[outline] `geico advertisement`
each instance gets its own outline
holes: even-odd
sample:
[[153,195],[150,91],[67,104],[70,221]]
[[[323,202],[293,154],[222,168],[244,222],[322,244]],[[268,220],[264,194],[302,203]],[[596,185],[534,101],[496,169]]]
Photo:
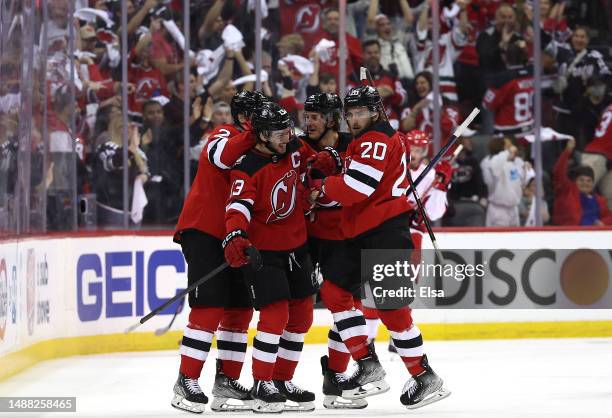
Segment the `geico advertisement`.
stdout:
[[414,307],[437,308],[531,308],[582,309],[587,308],[612,309],[612,288],[610,281],[612,270],[612,250],[578,249],[537,249],[531,250],[519,249],[474,250],[441,250],[442,262],[438,258],[433,250],[425,250],[405,256],[403,260],[390,257],[388,253],[366,254],[366,264],[362,253],[362,276],[367,283],[367,295],[374,298],[378,308],[401,306],[400,300]]
[[[186,287],[186,264],[179,247],[171,242],[171,238],[143,237],[130,237],[125,239],[114,237],[91,240],[87,243],[96,242],[92,249],[92,245],[77,245],[75,259],[75,294],[78,319],[82,322],[91,322],[103,319],[137,317],[142,316],[159,306]],[[159,315],[170,315],[175,313],[178,304],[172,304]]]

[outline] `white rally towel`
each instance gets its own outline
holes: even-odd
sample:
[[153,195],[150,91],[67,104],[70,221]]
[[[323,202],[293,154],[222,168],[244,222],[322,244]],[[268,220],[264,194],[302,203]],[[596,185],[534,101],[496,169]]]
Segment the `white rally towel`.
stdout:
[[321,61],[325,63],[330,61],[331,57],[331,51],[337,44],[333,41],[323,38],[318,42],[314,48],[318,55]]
[[[237,79],[232,82],[233,86],[237,86],[250,82],[254,82],[256,81],[256,77],[255,73],[250,75],[244,76]],[[267,72],[265,70],[261,70],[261,79],[262,83],[267,81],[269,76]]]
[[[185,52],[185,40],[184,36],[176,24],[173,20],[164,20],[162,23],[164,27],[170,34],[175,41],[180,47]],[[195,59],[195,54],[193,51],[189,51],[189,55],[191,60]]]
[[[541,127],[540,132],[541,141],[565,140],[574,139],[573,136],[565,134],[560,133],[548,127]],[[528,142],[533,143],[535,142],[535,134],[530,134],[523,136]]]
[[245,46],[243,34],[233,25],[229,24],[225,28],[222,33],[222,38],[224,42],[224,46],[229,49],[234,51],[242,49]]
[[304,76],[308,76],[314,73],[314,66],[312,62],[308,59],[302,56],[298,55],[293,55],[289,54],[279,60],[279,64],[284,64],[291,68],[295,68],[298,72]]
[[92,8],[86,7],[87,8],[82,8],[74,12],[74,16],[81,20],[89,22],[95,22],[98,17],[103,20],[108,28],[112,28],[114,26],[114,22],[110,18],[108,14],[104,11]]
[[137,177],[134,182],[133,196],[130,215],[131,218],[134,223],[137,224],[141,222],[143,218],[143,213],[144,209],[148,203],[148,199],[144,190],[143,183],[140,177]]
[[207,85],[218,73],[225,53],[223,44],[213,51],[208,49],[200,50],[196,56],[195,61],[197,65],[197,73],[202,76],[204,85]]

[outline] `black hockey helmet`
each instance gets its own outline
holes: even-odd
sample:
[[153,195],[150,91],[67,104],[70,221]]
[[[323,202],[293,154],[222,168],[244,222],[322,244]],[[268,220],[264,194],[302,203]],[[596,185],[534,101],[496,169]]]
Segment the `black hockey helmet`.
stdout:
[[270,100],[260,92],[240,91],[234,95],[231,101],[231,113],[235,124],[240,125],[238,118],[239,113],[250,117],[254,110],[260,107]]
[[288,112],[278,104],[271,102],[266,102],[253,111],[251,121],[253,128],[256,133],[275,131],[293,127],[293,123]]
[[307,98],[304,104],[304,111],[315,112],[321,113],[325,115],[331,113],[335,113],[340,114],[342,110],[342,102],[339,96],[335,94],[327,93],[318,93],[312,95]]
[[381,101],[380,95],[377,89],[371,86],[361,86],[350,89],[344,99],[344,108],[365,106],[374,111],[378,111]]

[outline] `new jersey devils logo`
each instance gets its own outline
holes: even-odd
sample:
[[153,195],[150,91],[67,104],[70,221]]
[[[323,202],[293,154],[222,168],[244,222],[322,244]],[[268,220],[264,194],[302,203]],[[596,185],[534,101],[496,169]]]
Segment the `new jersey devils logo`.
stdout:
[[302,7],[297,11],[295,19],[295,26],[294,31],[298,33],[308,33],[315,32],[319,28],[320,22],[320,7],[317,5],[306,5]]
[[290,170],[273,186],[271,191],[270,200],[272,211],[268,217],[266,223],[272,223],[287,218],[293,211],[295,209],[297,197],[297,189],[296,185],[298,176],[295,170]]

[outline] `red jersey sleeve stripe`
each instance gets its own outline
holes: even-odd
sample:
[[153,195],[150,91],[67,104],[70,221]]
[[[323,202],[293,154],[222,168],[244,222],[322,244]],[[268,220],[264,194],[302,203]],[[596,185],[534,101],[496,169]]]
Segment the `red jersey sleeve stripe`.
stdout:
[[234,210],[241,213],[247,220],[249,223],[251,220],[251,215],[254,201],[251,199],[241,199],[233,202],[229,204],[226,208],[226,212],[229,212],[230,210]]
[[227,170],[231,168],[223,163],[221,160],[221,156],[226,145],[228,141],[228,138],[223,138],[221,139],[215,140],[210,143],[207,148],[208,158],[211,163],[221,169]]

